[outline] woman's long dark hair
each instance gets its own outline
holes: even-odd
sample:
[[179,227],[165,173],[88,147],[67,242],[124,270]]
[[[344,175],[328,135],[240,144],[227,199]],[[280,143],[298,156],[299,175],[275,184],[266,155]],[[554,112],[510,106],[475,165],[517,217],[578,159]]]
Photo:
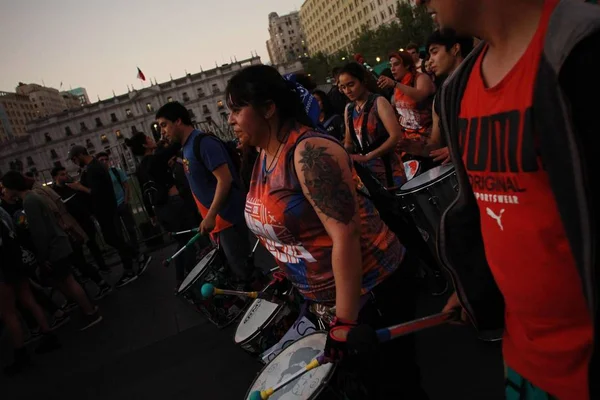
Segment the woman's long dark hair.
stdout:
[[228,105],[231,109],[248,106],[259,109],[267,105],[271,102],[275,104],[280,123],[278,133],[285,122],[295,122],[311,127],[315,126],[307,115],[299,94],[295,90],[295,85],[283,78],[274,67],[263,65],[254,65],[243,69],[231,78],[226,89],[226,97]]
[[355,78],[364,85],[365,85],[368,91],[372,93],[381,93],[377,85],[377,81],[374,75],[368,71],[365,67],[361,65],[356,62],[349,62],[340,70],[339,74],[347,74]]
[[335,114],[335,112],[332,104],[329,98],[326,93],[320,90],[316,89],[312,91],[313,96],[318,96],[321,101],[322,107],[323,105],[321,112],[323,112],[323,114],[326,121],[328,119]]

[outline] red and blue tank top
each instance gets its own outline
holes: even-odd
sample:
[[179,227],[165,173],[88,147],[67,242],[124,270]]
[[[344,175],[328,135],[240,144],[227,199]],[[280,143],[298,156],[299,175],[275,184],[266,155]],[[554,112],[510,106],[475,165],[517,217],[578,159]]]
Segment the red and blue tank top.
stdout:
[[[263,152],[254,166],[245,208],[245,216],[248,227],[271,253],[284,273],[305,298],[317,302],[330,303],[335,301],[335,285],[332,264],[332,242],[316,212],[304,194],[294,166],[294,149],[301,140],[312,137],[324,138],[341,145],[327,135],[316,132],[307,127],[297,126],[290,133],[274,166],[265,180],[266,169],[263,165],[265,156]],[[398,267],[404,255],[404,248],[393,233],[384,223],[371,202],[359,194],[358,199],[361,221],[361,246],[363,265],[362,294],[366,293],[382,281]],[[362,184],[353,170],[353,175],[356,185]]]
[[[364,108],[358,111],[354,107],[349,110],[352,114],[352,121],[355,133],[362,146],[367,143],[373,144],[378,143],[383,143],[389,136],[383,124],[378,115],[377,100],[380,96],[376,95],[372,95],[373,106],[368,111],[366,127],[366,132],[362,132],[365,115]],[[403,164],[400,159],[399,155],[392,151],[382,157],[373,159],[363,164],[384,186],[389,187],[395,186],[398,187],[402,186],[407,180]],[[386,171],[386,162],[388,163],[392,182],[389,182],[388,176],[389,172]]]

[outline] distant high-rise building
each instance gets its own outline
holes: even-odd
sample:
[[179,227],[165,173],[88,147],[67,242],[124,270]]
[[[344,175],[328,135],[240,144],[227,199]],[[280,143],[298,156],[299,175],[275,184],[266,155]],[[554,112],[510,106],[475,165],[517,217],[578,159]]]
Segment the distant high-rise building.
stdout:
[[77,108],[82,106],[78,97],[74,95],[69,92],[59,92],[62,97],[66,105],[67,109],[70,109]]
[[26,124],[35,118],[34,106],[30,101],[28,96],[22,95],[16,93],[0,92],[0,143],[17,137],[26,135]]
[[301,26],[298,12],[293,12],[286,15],[280,16],[275,12],[269,13],[269,31],[270,37],[267,43],[267,48],[271,62],[273,65],[287,63],[303,57],[307,57],[308,55],[304,34]]
[[25,84],[20,82],[16,89],[16,93],[27,96],[33,104],[36,117],[45,117],[62,112],[68,109],[65,101],[57,89],[52,88],[39,85],[40,84]]
[[[309,54],[313,55],[319,52],[323,52],[327,54],[332,54],[338,51],[348,49],[354,39],[358,37],[363,29],[374,29],[381,25],[389,23],[396,20],[396,5],[398,0],[349,0],[345,1],[335,0],[305,0],[300,9],[300,16],[302,28],[305,35]],[[409,1],[414,5],[414,0],[399,0],[403,1]]]
[[81,106],[85,105],[90,104],[90,102],[86,89],[81,87],[78,87],[74,89],[70,89],[70,90],[66,92],[69,93],[77,97]]

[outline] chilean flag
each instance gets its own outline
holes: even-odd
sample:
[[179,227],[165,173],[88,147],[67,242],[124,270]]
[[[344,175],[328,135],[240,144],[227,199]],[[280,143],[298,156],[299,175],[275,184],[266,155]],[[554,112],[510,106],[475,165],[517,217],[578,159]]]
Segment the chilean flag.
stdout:
[[145,76],[142,71],[141,71],[139,67],[137,67],[137,72],[138,70],[137,77],[137,78],[143,80],[141,81],[145,81],[146,80]]

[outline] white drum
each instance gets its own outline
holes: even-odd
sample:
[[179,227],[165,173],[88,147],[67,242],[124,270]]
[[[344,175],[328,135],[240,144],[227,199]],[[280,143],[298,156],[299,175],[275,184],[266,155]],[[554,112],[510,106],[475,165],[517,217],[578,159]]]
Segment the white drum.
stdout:
[[245,350],[255,355],[259,355],[279,342],[293,325],[300,313],[293,303],[278,304],[261,299],[255,299],[249,307],[238,325],[234,338],[235,343],[239,345]]
[[420,173],[420,162],[417,160],[410,160],[403,163],[407,180],[407,181],[412,179]]
[[[268,364],[261,371],[245,396],[247,400],[251,392],[264,390],[288,379],[303,368],[316,357],[322,354],[324,350],[327,336],[326,332],[319,331],[303,337],[294,342],[286,348]],[[282,388],[269,397],[270,400],[314,400],[325,390],[333,390],[330,381],[335,371],[335,364],[325,364],[303,375]]]
[[221,256],[218,249],[213,249],[201,259],[192,271],[186,276],[179,289],[178,294],[194,306],[196,310],[202,313],[215,325],[222,328],[234,322],[243,311],[248,303],[247,299],[242,299],[237,296],[216,296],[212,298],[205,299],[202,294],[201,289],[204,283],[210,283],[217,287],[224,289],[234,289],[230,277],[225,257]]

